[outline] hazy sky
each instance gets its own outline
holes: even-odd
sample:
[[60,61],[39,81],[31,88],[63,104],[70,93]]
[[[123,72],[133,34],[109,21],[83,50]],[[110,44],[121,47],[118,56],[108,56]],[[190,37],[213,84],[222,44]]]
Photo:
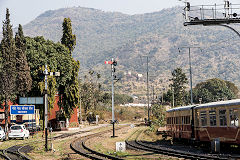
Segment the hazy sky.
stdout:
[[[184,3],[177,0],[0,0],[0,20],[2,26],[2,22],[5,17],[6,8],[9,8],[11,16],[11,23],[15,26],[19,24],[19,23],[23,25],[29,22],[34,19],[39,15],[44,12],[48,10],[53,10],[61,8],[71,7],[76,6],[87,7],[91,8],[100,9],[104,11],[116,11],[128,14],[139,14],[152,12],[161,10],[164,8],[170,8],[174,6],[184,6]],[[216,3],[219,4],[223,4],[224,0],[188,0],[193,5],[212,4]],[[239,0],[230,0],[231,3],[240,3]]]

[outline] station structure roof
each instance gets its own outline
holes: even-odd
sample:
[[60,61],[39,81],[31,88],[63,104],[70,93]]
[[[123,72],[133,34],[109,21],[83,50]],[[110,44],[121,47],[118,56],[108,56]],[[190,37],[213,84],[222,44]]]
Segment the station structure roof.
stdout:
[[193,107],[195,108],[193,109],[206,108],[218,107],[227,106],[235,106],[239,105],[240,108],[240,99],[233,99],[235,100],[220,101],[207,103],[203,104],[199,104],[184,106],[173,108],[172,108],[168,110],[167,111],[167,112],[180,111],[185,110],[189,110]]

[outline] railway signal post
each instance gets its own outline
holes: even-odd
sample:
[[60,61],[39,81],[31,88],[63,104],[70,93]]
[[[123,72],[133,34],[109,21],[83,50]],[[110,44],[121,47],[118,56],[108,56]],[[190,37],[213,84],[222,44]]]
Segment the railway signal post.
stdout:
[[48,72],[47,65],[46,63],[45,68],[45,69],[43,73],[45,77],[45,81],[44,96],[44,104],[45,110],[44,108],[45,112],[44,112],[45,114],[44,115],[45,119],[44,117],[45,127],[45,151],[48,151],[48,134],[47,130],[48,118],[48,100],[47,87],[48,83],[47,82],[48,75],[53,76],[60,76],[60,72]]
[[117,66],[117,61],[112,58],[112,60],[110,61],[105,61],[105,64],[111,64],[111,70],[112,86],[112,117],[113,131],[113,135],[110,137],[114,137],[112,138],[116,137],[115,134],[115,124],[114,109],[114,80],[119,80],[116,78],[115,71],[115,66]]

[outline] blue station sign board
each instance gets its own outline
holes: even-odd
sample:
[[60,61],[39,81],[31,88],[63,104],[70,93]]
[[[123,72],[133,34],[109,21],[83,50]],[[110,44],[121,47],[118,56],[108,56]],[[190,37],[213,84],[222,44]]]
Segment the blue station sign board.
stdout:
[[35,113],[35,106],[33,105],[11,105],[10,108],[10,114],[18,115],[33,114]]

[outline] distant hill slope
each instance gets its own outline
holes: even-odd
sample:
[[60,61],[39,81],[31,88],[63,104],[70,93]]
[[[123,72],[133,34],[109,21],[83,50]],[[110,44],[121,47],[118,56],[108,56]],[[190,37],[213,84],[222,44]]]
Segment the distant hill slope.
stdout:
[[[74,52],[74,57],[80,61],[82,69],[87,70],[92,68],[98,71],[103,75],[110,75],[109,70],[109,66],[104,65],[104,60],[109,60],[113,57],[118,59],[118,64],[117,71],[125,72],[129,71],[137,73],[145,73],[146,69],[146,57],[142,56],[150,53],[149,72],[156,78],[165,80],[169,78],[172,70],[177,67],[182,67],[188,76],[189,69],[188,60],[188,49],[182,49],[178,52],[178,47],[191,46],[198,46],[202,48],[202,52],[198,49],[191,49],[193,76],[193,80],[194,84],[209,78],[217,77],[226,80],[232,81],[240,86],[240,63],[239,44],[240,38],[230,30],[219,26],[206,27],[200,26],[193,26],[183,27],[182,7],[176,7],[157,12],[137,15],[130,15],[114,12],[105,12],[94,9],[78,7],[74,7],[45,12],[28,24],[24,26],[24,31],[26,35],[33,36],[42,35],[46,38],[56,41],[60,41],[62,34],[62,22],[65,17],[70,17],[72,21],[73,31],[77,38],[77,45]],[[240,31],[240,27],[236,25],[234,27]]]

